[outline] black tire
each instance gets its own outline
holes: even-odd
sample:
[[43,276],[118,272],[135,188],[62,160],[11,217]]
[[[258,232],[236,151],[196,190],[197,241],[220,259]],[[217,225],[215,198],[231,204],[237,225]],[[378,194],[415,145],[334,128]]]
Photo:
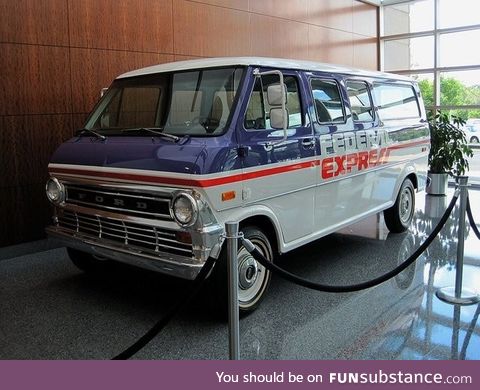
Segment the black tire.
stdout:
[[384,211],[384,217],[386,225],[391,232],[398,233],[406,231],[410,225],[414,215],[415,209],[415,189],[410,179],[406,178],[402,184],[395,203],[392,207]]
[[[271,273],[258,263],[252,257],[239,241],[238,248],[239,287],[238,291],[239,297],[239,310],[241,315],[254,311],[258,306],[265,295],[271,279]],[[211,297],[212,308],[222,316],[227,313],[228,305],[227,253],[226,248],[225,244],[210,278],[208,288],[208,292]],[[273,261],[273,251],[269,239],[262,231],[255,227],[251,226],[240,229],[246,239],[247,237],[268,260]]]
[[479,141],[478,137],[474,136],[472,138],[471,136],[470,143],[479,143]]
[[100,274],[106,271],[108,263],[111,261],[105,260],[101,260],[97,259],[92,255],[88,253],[84,252],[71,248],[67,248],[67,252],[70,259],[75,266],[81,270],[89,274]]

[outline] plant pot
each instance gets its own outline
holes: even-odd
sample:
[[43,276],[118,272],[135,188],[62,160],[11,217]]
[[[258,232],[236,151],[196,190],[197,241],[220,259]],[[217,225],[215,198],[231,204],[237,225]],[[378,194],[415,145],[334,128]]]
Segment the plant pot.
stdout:
[[428,172],[429,184],[426,189],[426,192],[431,195],[435,195],[439,196],[446,195],[447,186],[448,182],[448,173],[434,173]]
[[434,219],[442,217],[447,207],[447,200],[446,196],[436,196],[428,194],[425,197],[425,214],[430,218]]

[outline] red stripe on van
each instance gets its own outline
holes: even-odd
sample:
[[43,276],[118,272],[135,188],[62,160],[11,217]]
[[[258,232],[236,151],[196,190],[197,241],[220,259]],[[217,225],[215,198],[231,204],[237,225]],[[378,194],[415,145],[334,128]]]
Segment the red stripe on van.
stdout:
[[[146,174],[134,174],[115,172],[108,172],[93,170],[87,170],[72,168],[49,168],[49,174],[62,174],[86,176],[109,179],[118,179],[139,182],[171,185],[197,187],[209,187],[233,183],[238,181],[255,179],[272,175],[285,173],[320,165],[321,159],[297,163],[278,167],[261,169],[257,171],[235,174],[227,176],[209,179],[198,179],[188,178],[190,179],[159,176],[153,176]],[[389,151],[426,144],[430,142],[423,140],[405,144],[401,144],[388,147],[387,157]]]
[[137,174],[133,174],[116,172],[108,172],[70,168],[49,168],[49,174],[63,174],[85,176],[89,176],[98,178],[117,179],[140,182],[184,186],[205,187],[209,187],[227,184],[244,180],[254,179],[293,171],[311,167],[318,163],[315,161],[309,161],[285,166],[265,169],[253,172],[242,173],[221,177],[209,179],[188,179]]

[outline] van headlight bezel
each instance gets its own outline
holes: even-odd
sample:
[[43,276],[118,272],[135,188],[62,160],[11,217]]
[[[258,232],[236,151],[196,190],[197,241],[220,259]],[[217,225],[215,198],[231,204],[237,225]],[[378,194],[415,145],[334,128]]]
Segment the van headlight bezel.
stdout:
[[178,192],[173,196],[171,203],[171,213],[173,218],[180,226],[184,227],[188,227],[192,226],[197,222],[199,214],[199,207],[196,199],[190,194],[186,192]]
[[50,177],[47,181],[45,187],[47,197],[50,202],[55,205],[62,204],[65,200],[65,189],[64,185],[60,183],[58,179],[54,177]]

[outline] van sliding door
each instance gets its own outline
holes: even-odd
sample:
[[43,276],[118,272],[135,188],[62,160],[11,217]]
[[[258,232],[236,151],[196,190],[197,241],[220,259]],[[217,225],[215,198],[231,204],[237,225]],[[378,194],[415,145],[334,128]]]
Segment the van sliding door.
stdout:
[[315,223],[316,233],[321,236],[337,230],[359,218],[370,213],[378,206],[375,199],[375,193],[378,182],[377,173],[369,169],[369,152],[374,149],[377,154],[375,159],[380,160],[379,146],[384,140],[377,137],[377,132],[374,128],[375,124],[375,115],[370,93],[365,81],[346,81],[346,89],[341,87],[340,80],[325,77],[311,78],[311,85],[316,117],[314,124],[315,133],[319,144],[318,176],[319,182],[316,193],[315,206],[316,219]]

